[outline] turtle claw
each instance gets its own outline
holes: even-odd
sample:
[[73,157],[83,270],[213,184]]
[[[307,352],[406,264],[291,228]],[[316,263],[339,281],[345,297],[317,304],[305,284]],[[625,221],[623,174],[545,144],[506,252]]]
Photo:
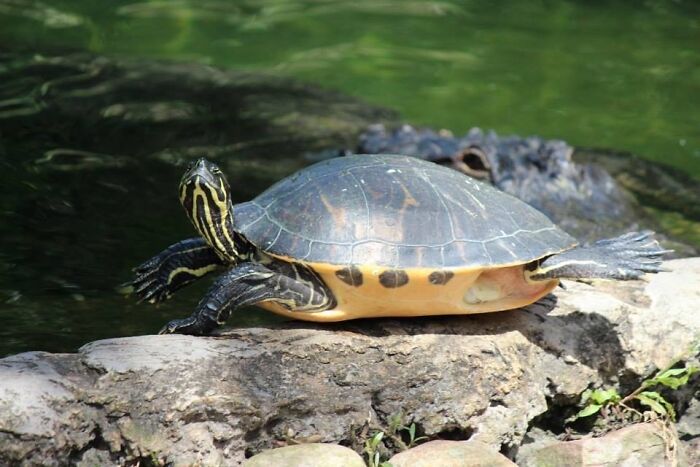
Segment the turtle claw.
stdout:
[[132,291],[138,298],[139,303],[146,302],[156,304],[165,301],[172,295],[168,288],[168,268],[167,260],[168,256],[162,253],[145,262],[134,269],[135,277],[129,285],[132,287]]
[[146,302],[156,304],[164,301],[171,297],[170,295],[164,287],[156,281],[154,281],[143,283],[138,282],[140,278],[136,278],[132,284],[134,288],[133,293],[138,296],[138,302],[141,303]]
[[170,298],[171,294],[164,288],[158,284],[155,284],[151,289],[144,288],[136,293],[140,294],[139,295],[138,303],[147,302],[153,304],[157,304],[166,300]]
[[206,327],[201,324],[196,318],[191,316],[187,318],[172,320],[165,325],[158,333],[159,335],[179,333],[177,334],[203,335],[207,333]]
[[134,285],[134,292],[139,294],[141,293],[152,285],[155,281],[155,279],[149,280],[148,280],[142,276],[137,276],[133,283]]
[[174,320],[169,322],[159,330],[157,334],[160,335],[171,334],[176,333],[178,329],[178,325],[177,321],[181,321],[179,320]]
[[185,239],[172,245],[140,265],[133,269],[135,278],[129,285],[132,292],[139,298],[139,302],[160,303],[170,298],[176,290],[198,279],[219,266],[223,266],[223,262],[202,238]]
[[641,232],[630,232],[614,238],[600,240],[588,246],[581,246],[546,259],[540,266],[542,273],[536,270],[528,276],[535,280],[542,280],[548,278],[564,278],[577,279],[596,278],[626,280],[640,279],[646,273],[656,273],[666,271],[663,267],[663,256],[670,251],[662,248],[654,238],[652,230]]
[[616,238],[605,240],[601,243],[597,241],[594,245],[602,248],[599,253],[601,261],[608,261],[612,267],[617,267],[618,273],[625,279],[639,279],[646,273],[656,273],[664,271],[662,264],[663,256],[673,250],[662,249],[653,236],[654,232],[648,230],[640,232],[631,232]]

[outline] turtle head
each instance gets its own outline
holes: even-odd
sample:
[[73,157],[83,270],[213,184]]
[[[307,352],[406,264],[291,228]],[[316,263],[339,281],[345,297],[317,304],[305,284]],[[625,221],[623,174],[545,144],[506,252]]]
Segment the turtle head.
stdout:
[[185,202],[194,198],[194,192],[198,190],[209,194],[212,198],[212,202],[216,204],[221,209],[228,209],[229,195],[230,188],[227,180],[217,165],[203,158],[201,158],[190,164],[182,178],[180,185],[180,199],[186,210],[190,211]]
[[232,212],[232,205],[230,199],[230,187],[226,178],[216,164],[201,158],[189,166],[180,183],[180,201],[188,216],[199,233],[216,252],[220,258],[226,261],[235,262],[240,259],[239,249],[236,240],[238,236],[234,230]]

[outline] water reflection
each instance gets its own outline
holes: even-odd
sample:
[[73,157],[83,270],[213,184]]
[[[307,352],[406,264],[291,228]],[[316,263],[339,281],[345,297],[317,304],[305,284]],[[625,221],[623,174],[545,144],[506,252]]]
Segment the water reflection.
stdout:
[[344,91],[401,111],[408,121],[463,133],[473,126],[492,128],[503,134],[538,134],[548,138],[562,138],[573,144],[624,149],[675,165],[700,178],[700,141],[694,109],[700,105],[698,65],[700,61],[700,4],[692,1],[624,2],[609,3],[573,1],[534,3],[530,2],[473,0],[467,1],[277,0],[228,2],[210,1],[115,1],[107,5],[81,0],[68,0],[56,5],[24,0],[0,0],[0,43],[10,47],[66,47],[109,54],[177,59],[241,69],[273,70]]
[[0,3],[0,15],[5,15],[9,17],[17,17],[31,20],[40,23],[43,27],[58,29],[75,27],[83,24],[83,20],[80,16],[59,10],[43,2],[19,0],[2,0]]

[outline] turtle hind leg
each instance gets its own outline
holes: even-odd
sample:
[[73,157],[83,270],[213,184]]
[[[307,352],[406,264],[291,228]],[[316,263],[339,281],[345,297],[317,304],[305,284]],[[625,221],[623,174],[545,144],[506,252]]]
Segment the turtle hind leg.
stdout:
[[284,263],[265,265],[257,263],[247,262],[233,267],[217,279],[190,317],[171,321],[160,330],[159,334],[177,333],[201,335],[207,334],[225,322],[233,310],[241,306],[252,305],[264,301],[273,301],[292,311],[307,312],[317,312],[333,308],[337,305],[333,294],[313,271],[303,266]]
[[145,301],[152,303],[159,303],[169,298],[177,290],[221,267],[224,263],[216,254],[214,250],[201,238],[192,238],[177,242],[134,269],[135,277],[131,282],[124,285],[123,289],[127,293],[133,293],[138,296],[140,302]]
[[536,281],[565,278],[571,279],[596,278],[627,280],[638,279],[646,273],[655,273],[663,271],[662,265],[663,255],[672,251],[663,249],[653,237],[654,233],[650,231],[630,232],[615,238],[600,240],[591,245],[578,247],[533,263],[527,266],[525,273],[528,280]]

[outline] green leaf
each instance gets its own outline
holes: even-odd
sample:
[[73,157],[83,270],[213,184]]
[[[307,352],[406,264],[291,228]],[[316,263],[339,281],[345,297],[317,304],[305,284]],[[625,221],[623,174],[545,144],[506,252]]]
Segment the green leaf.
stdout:
[[668,369],[656,377],[660,378],[672,376],[677,376],[683,374],[687,372],[687,368],[677,368],[673,369]]
[[641,404],[647,406],[657,413],[664,416],[668,415],[668,412],[664,406],[659,402],[659,398],[663,399],[658,393],[652,392],[643,392],[634,397],[641,403]]
[[674,408],[672,404],[665,399],[662,395],[655,391],[645,391],[639,394],[656,401],[662,405],[670,416],[672,420],[675,420],[676,413]]
[[686,384],[692,374],[697,371],[692,367],[690,368],[684,368],[682,372],[677,375],[667,375],[668,371],[662,375],[656,378],[659,384],[662,384],[673,389],[676,389],[681,386]]
[[413,442],[415,438],[416,427],[415,423],[412,423],[409,428],[409,434],[411,442]]
[[574,420],[580,418],[587,417],[597,413],[601,408],[603,406],[600,404],[591,404],[579,411],[574,418]]
[[681,386],[686,384],[688,381],[690,375],[686,374],[681,377],[660,377],[657,379],[658,383],[668,387],[672,389],[677,389]]
[[644,382],[643,387],[649,387],[657,384],[661,384],[675,390],[681,386],[687,384],[689,377],[698,371],[698,368],[693,366],[682,368],[674,368],[666,370],[653,378]]
[[370,444],[373,449],[376,448],[383,438],[384,434],[381,430],[374,435],[373,436],[371,440],[371,444]]
[[644,380],[641,385],[642,388],[646,388],[649,387],[654,386],[658,383],[656,379],[652,378],[653,379]]
[[644,395],[644,396],[654,400],[660,401],[664,401],[665,400],[661,394],[655,391],[645,391],[640,393],[640,395]]
[[590,397],[596,404],[603,405],[609,402],[616,402],[621,399],[619,395],[615,389],[609,389],[607,390],[596,390],[592,391]]

